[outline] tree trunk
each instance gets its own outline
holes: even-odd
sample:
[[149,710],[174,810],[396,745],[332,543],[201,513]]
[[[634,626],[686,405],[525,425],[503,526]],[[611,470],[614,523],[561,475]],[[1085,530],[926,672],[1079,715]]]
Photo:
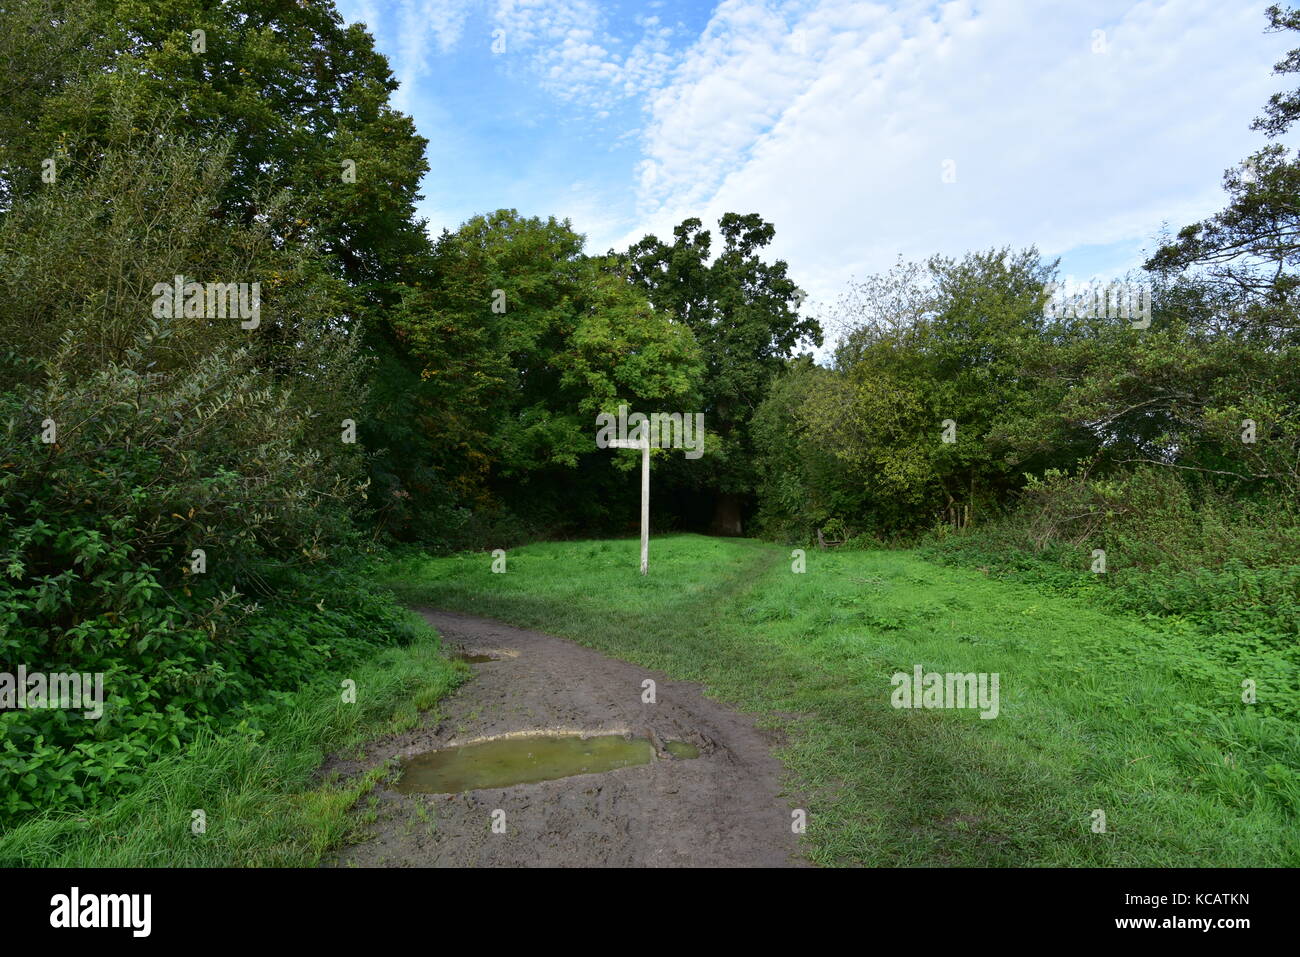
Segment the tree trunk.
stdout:
[[720,494],[715,501],[714,515],[710,529],[711,533],[716,535],[739,536],[743,534],[741,511],[741,500],[738,496],[727,494]]

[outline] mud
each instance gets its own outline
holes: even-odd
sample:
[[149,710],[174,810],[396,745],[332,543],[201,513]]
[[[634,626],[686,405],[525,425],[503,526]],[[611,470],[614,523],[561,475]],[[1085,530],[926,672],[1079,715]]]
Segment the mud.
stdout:
[[[327,863],[344,866],[805,866],[791,822],[798,798],[781,793],[781,767],[754,721],[704,697],[699,686],[681,682],[556,637],[468,615],[418,609],[454,652],[494,659],[473,665],[474,678],[440,704],[440,721],[370,743],[359,760],[353,756],[332,758],[322,770],[351,776],[391,760],[394,772],[373,791],[374,821],[366,825],[370,838],[340,851]],[[398,793],[399,764],[425,752],[492,739],[539,734],[623,735],[649,739],[655,752],[650,763],[538,782],[452,793]],[[643,683],[648,678],[656,682],[656,704],[642,702]],[[698,757],[682,760],[667,749],[682,753],[681,742],[697,750]]]

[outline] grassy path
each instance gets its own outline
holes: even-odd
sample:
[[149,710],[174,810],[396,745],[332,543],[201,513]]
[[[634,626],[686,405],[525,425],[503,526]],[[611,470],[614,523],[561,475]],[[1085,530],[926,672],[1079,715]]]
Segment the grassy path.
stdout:
[[[1240,703],[1240,675],[1189,678],[1159,634],[1084,604],[927,562],[909,552],[808,553],[806,574],[793,574],[789,550],[754,542],[681,535],[654,541],[649,578],[637,575],[634,542],[551,543],[512,550],[505,574],[491,574],[489,555],[405,559],[389,568],[387,583],[409,601],[489,616],[565,636],[623,659],[706,685],[711,695],[785,731],[787,744],[777,752],[789,772],[788,784],[809,809],[808,854],[820,864],[907,865],[1294,866],[1300,862],[1300,741],[1295,728]],[[1001,711],[986,721],[973,710],[904,710],[892,708],[890,676],[919,665],[927,672],[998,673]],[[1092,831],[1097,810],[1105,812],[1106,832]]]

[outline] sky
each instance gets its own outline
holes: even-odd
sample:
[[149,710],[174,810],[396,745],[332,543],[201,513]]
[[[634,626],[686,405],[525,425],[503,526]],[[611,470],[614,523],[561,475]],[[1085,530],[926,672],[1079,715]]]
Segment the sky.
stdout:
[[1297,85],[1271,68],[1300,37],[1266,32],[1265,3],[1248,0],[955,0],[945,3],[830,0],[689,2],[682,0],[336,0],[344,20],[365,22],[401,84],[393,102],[430,142],[420,211],[434,234],[499,207],[570,220],[593,254],[623,248],[650,232],[669,240],[673,225],[692,215],[715,227],[720,214],[758,212],[776,227],[769,255],[785,259],[815,312],[846,292],[848,282],[888,268],[897,260],[1033,245],[1075,281],[1111,280],[1140,265],[1160,234],[1206,217],[1223,207],[1222,173],[1268,142],[1249,126],[1271,93]]

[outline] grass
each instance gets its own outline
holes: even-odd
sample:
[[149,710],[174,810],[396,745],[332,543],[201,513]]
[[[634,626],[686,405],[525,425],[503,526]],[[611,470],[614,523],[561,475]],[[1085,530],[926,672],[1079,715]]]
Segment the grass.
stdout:
[[[0,835],[0,866],[151,867],[303,867],[318,865],[328,851],[351,839],[367,816],[349,812],[390,769],[381,767],[351,779],[318,779],[317,772],[327,755],[351,749],[370,738],[407,729],[470,673],[467,667],[442,657],[437,635],[420,621],[411,625],[423,636],[408,646],[385,649],[369,662],[345,675],[330,675],[297,693],[263,734],[206,735],[184,752],[154,764],[143,786],[104,810],[74,814],[48,814],[25,821]],[[355,703],[344,702],[343,679],[355,680]],[[194,834],[195,810],[204,812],[204,832]]]
[[[648,578],[638,575],[636,541],[547,543],[510,550],[506,574],[492,574],[489,554],[402,558],[386,568],[383,583],[408,600],[484,615],[553,632],[680,679],[702,682],[709,694],[785,730],[787,743],[777,752],[787,768],[791,805],[808,808],[808,849],[813,860],[824,865],[1121,866],[1295,866],[1300,863],[1300,741],[1295,723],[1241,702],[1241,681],[1252,674],[1248,658],[1230,665],[1194,655],[1186,640],[1105,611],[1089,602],[932,563],[908,551],[808,552],[806,574],[793,573],[790,549],[755,542],[682,535],[655,539]],[[919,664],[925,671],[1000,674],[1000,715],[983,721],[975,711],[894,709],[890,676]],[[1105,812],[1105,833],[1092,830],[1097,810]],[[1260,682],[1260,699],[1282,690]]]

